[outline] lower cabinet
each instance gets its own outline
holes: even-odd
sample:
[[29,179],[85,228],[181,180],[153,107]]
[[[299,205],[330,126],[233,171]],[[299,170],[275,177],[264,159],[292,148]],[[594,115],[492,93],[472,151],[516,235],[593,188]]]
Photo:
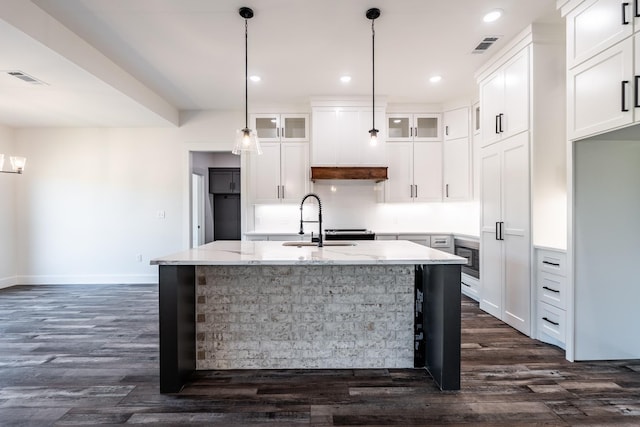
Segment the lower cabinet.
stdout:
[[566,341],[566,317],[567,299],[566,254],[562,251],[557,251],[546,249],[536,249],[536,268],[535,272],[537,305],[537,338],[541,341],[558,346],[564,349]]
[[475,301],[479,301],[480,297],[480,284],[479,280],[474,277],[468,275],[464,273],[461,273],[461,292],[465,295],[475,300]]

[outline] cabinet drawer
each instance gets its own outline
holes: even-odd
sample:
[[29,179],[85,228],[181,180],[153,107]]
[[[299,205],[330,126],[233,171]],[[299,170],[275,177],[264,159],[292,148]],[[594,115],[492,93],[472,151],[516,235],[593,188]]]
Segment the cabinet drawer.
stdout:
[[479,293],[480,285],[479,280],[475,278],[464,273],[461,273],[461,289],[462,293],[479,302]]
[[537,270],[540,272],[546,272],[563,276],[566,276],[567,267],[566,264],[566,254],[559,252],[543,250],[539,250],[537,260]]
[[545,271],[539,271],[537,279],[538,289],[538,300],[546,303],[561,309],[566,309],[566,292],[567,288],[566,283],[566,277],[554,274],[551,274]]
[[543,302],[539,302],[538,307],[538,334],[541,341],[547,342],[564,347],[566,336],[565,328],[566,326],[566,315],[565,311],[547,304]]
[[451,236],[445,235],[434,235],[432,236],[431,237],[431,247],[436,248],[448,248],[452,246],[452,241]]

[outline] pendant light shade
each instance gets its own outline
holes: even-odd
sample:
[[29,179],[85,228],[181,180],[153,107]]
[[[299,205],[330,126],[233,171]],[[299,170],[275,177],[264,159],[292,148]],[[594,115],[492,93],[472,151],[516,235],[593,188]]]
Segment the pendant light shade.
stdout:
[[373,146],[377,145],[377,139],[379,131],[375,126],[375,29],[374,24],[375,20],[380,16],[380,10],[377,8],[372,8],[367,10],[366,17],[371,20],[372,40],[372,127],[369,131],[370,137],[370,144]]
[[232,153],[238,155],[239,155],[243,152],[255,152],[258,154],[262,154],[262,152],[256,130],[249,129],[248,122],[248,47],[248,19],[253,18],[253,10],[247,7],[243,7],[238,10],[240,15],[245,21],[245,128],[237,130],[235,144]]

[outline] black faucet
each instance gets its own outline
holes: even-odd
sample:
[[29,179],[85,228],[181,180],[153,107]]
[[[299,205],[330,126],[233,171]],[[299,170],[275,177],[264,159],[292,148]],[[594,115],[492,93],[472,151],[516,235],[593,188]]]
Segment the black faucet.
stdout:
[[[303,223],[307,222],[314,223],[318,222],[319,232],[318,243],[318,247],[323,247],[322,228],[322,206],[320,198],[314,193],[310,193],[305,195],[302,200],[300,206],[300,229],[299,234],[304,235]],[[312,197],[316,199],[318,203],[318,221],[303,221],[303,207],[305,200],[310,197]],[[313,242],[313,235],[312,240]]]

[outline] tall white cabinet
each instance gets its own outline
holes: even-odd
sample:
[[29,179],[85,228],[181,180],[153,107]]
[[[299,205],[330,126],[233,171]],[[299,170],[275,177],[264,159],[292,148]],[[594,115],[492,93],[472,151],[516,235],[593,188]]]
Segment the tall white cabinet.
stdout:
[[556,190],[564,190],[564,182],[545,181],[544,176],[549,169],[564,171],[565,165],[564,75],[557,70],[564,68],[564,29],[553,26],[534,25],[527,28],[502,50],[495,54],[495,61],[489,63],[476,74],[480,89],[480,126],[481,138],[479,160],[481,218],[480,241],[480,307],[527,335],[535,336],[535,291],[532,287],[532,246],[537,235],[538,245],[547,243],[547,235],[553,234],[545,223],[537,218],[537,209],[548,209],[547,199],[554,197]]

